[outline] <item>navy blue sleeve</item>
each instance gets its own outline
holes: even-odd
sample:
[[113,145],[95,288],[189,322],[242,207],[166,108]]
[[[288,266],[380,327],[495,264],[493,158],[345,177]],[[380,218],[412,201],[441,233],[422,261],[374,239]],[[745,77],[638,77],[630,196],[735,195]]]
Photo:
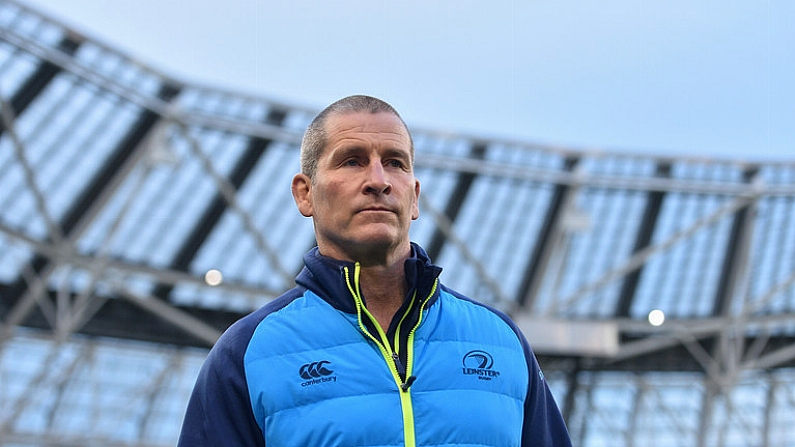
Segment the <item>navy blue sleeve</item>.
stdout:
[[524,408],[524,420],[522,430],[522,440],[521,447],[572,447],[571,440],[564,420],[545,379],[541,369],[527,339],[515,323],[506,315],[499,311],[493,310],[499,315],[510,325],[520,341],[523,348],[528,370],[528,388]]
[[522,435],[522,447],[572,447],[568,431],[559,409],[553,397],[535,356],[526,339],[516,326],[512,324],[522,343],[528,365],[529,379],[527,396],[525,401],[524,420]]
[[249,317],[249,321],[241,321],[232,326],[219,340],[210,352],[201,369],[187,407],[177,447],[225,447],[229,446],[246,447],[265,446],[264,436],[254,417],[250,401],[243,363],[243,357],[255,326]]

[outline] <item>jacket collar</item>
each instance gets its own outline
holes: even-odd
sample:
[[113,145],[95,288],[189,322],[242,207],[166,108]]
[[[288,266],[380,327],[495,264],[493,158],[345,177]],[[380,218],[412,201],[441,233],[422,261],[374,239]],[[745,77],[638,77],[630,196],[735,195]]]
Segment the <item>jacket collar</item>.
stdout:
[[[339,310],[349,313],[355,313],[355,305],[345,282],[344,270],[347,266],[351,272],[356,264],[351,262],[338,260],[321,255],[317,246],[304,255],[305,266],[296,278],[296,283],[300,286],[310,290]],[[430,259],[423,248],[412,242],[411,247],[411,256],[403,263],[408,284],[408,293],[407,298],[413,296],[416,290],[416,297],[427,297],[442,269],[431,263]],[[437,299],[439,292],[438,288],[429,299],[428,306]]]

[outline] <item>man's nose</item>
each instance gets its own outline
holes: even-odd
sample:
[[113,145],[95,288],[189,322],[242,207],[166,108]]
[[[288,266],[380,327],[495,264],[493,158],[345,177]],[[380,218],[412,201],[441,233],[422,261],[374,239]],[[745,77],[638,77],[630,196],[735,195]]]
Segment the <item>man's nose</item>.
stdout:
[[386,174],[386,172],[383,165],[379,162],[369,164],[368,169],[365,190],[366,193],[373,193],[377,194],[388,193],[391,189],[391,185]]

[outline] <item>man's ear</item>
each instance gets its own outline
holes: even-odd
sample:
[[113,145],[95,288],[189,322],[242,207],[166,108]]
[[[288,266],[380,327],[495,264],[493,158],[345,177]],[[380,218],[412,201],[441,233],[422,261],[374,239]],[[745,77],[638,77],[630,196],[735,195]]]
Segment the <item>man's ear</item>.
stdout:
[[313,217],[313,209],[311,197],[311,179],[306,175],[302,173],[298,173],[293,178],[291,186],[292,195],[301,214],[306,217]]
[[411,218],[414,220],[418,219],[419,215],[419,203],[420,187],[420,183],[418,179],[415,179],[415,195]]

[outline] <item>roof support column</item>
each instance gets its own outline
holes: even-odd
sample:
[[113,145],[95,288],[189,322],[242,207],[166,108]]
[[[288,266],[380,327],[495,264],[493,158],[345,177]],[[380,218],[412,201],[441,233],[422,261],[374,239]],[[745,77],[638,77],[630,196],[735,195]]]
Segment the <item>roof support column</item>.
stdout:
[[[9,101],[10,106],[15,117],[21,115],[26,109],[61,71],[61,67],[47,60],[41,62],[39,66],[27,80],[22,84]],[[58,50],[70,56],[76,53],[82,41],[73,36],[66,35],[57,46]],[[5,129],[4,125],[0,121],[0,135],[2,135]]]
[[574,360],[574,366],[567,374],[567,393],[562,405],[561,412],[565,423],[568,425],[576,404],[576,395],[579,390],[579,376],[582,369],[581,360]]
[[[648,194],[647,202],[636,238],[633,250],[633,255],[648,247],[651,242],[666,193],[665,191],[650,191]],[[622,285],[615,313],[617,317],[629,317],[631,307],[640,277],[644,267],[645,263],[639,267],[627,274]],[[671,166],[667,161],[657,165],[656,177],[669,178],[671,173]]]
[[[754,200],[737,210],[734,216],[718,283],[712,315],[716,317],[730,316],[733,307],[737,308],[741,307],[747,297],[747,293],[750,269],[749,263],[755,219],[758,202]],[[744,327],[741,323],[723,329],[717,337],[713,350],[712,355],[720,367],[720,372],[723,377],[722,387],[730,386],[737,378],[745,349],[745,338]],[[746,169],[743,174],[744,183],[753,184],[758,172],[758,167],[753,166]]]
[[[458,179],[450,198],[444,210],[444,214],[451,223],[455,221],[472,186],[477,174],[473,172],[462,172],[458,174]],[[446,239],[444,231],[437,227],[427,248],[427,252],[431,259],[437,259],[440,255]],[[476,160],[483,160],[486,154],[487,146],[482,143],[475,143],[471,148],[469,158]]]
[[[571,185],[562,183],[556,185],[547,210],[537,241],[518,291],[518,304],[528,310],[532,309],[542,285],[542,280],[555,251],[555,243],[561,231],[562,221],[569,203],[576,188]],[[568,173],[573,173],[580,159],[576,155],[565,158],[563,170]]]

